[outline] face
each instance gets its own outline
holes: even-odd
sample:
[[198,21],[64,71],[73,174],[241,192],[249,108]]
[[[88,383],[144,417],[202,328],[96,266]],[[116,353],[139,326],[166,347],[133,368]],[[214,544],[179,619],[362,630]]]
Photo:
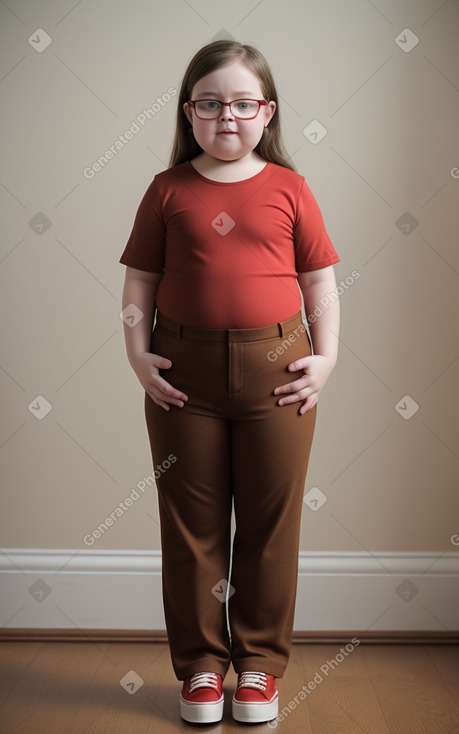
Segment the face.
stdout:
[[[223,107],[217,119],[203,120],[198,118],[193,107],[185,102],[183,109],[193,128],[193,133],[197,142],[207,154],[219,160],[226,161],[238,160],[251,153],[260,141],[264,130],[274,114],[276,105],[273,101],[268,101],[268,106],[260,106],[257,117],[249,120],[241,120],[234,117],[228,106]],[[259,80],[241,61],[238,60],[218,69],[201,78],[192,89],[191,97],[193,101],[201,99],[211,99],[228,102],[238,99],[264,99]]]

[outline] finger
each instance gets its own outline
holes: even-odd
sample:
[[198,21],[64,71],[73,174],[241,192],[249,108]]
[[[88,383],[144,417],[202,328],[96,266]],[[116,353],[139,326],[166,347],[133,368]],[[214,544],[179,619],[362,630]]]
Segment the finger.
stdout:
[[297,402],[302,399],[301,398],[298,394],[293,394],[295,395],[291,395],[284,397],[282,397],[277,403],[279,406],[286,405],[296,402]]
[[310,357],[305,357],[288,364],[288,370],[291,371],[298,371],[307,368],[308,365],[310,360]]
[[293,392],[295,389],[295,383],[293,382],[294,383],[289,383],[279,386],[274,389],[274,394],[280,394],[289,392]]
[[278,405],[282,405],[300,401],[304,400],[310,397],[313,393],[314,395],[315,391],[311,386],[310,388],[306,387],[297,391],[295,394],[284,396],[278,401]]
[[154,403],[165,409],[167,411],[171,410],[170,409],[169,404],[165,403],[159,399],[151,392],[147,390],[147,393]]
[[177,399],[187,401],[188,397],[185,393],[175,388],[169,383],[160,376],[156,374],[152,389],[155,388],[161,393],[163,398]]
[[169,410],[171,405],[175,405],[177,407],[181,408],[184,406],[184,402],[180,400],[172,399],[162,400],[156,397],[157,398],[153,398],[156,403],[167,410]]
[[274,394],[278,394],[290,392],[295,392],[307,388],[309,385],[309,377],[305,376],[293,382],[289,383],[279,386],[274,389]]
[[300,409],[300,415],[302,415],[313,408],[317,403],[318,397],[317,393],[314,393],[307,398],[303,404]]
[[[160,390],[155,386],[148,393],[155,402],[162,407],[173,405],[180,407],[184,407],[184,402],[181,398],[177,398],[166,393]],[[166,408],[169,409],[169,407]]]
[[167,358],[163,357],[159,355],[152,355],[152,363],[154,367],[161,369],[169,369],[172,365],[172,361]]
[[167,396],[161,395],[161,397],[157,397],[156,399],[159,405],[160,401],[163,405],[174,405],[181,408],[185,404],[183,400],[174,398]]

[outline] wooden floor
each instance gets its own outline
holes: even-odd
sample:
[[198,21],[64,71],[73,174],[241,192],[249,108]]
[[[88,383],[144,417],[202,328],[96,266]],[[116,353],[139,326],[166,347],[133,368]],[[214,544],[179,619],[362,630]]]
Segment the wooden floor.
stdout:
[[[85,642],[22,642],[0,643],[0,731],[4,734],[169,734],[179,732],[251,732],[262,733],[275,731],[295,734],[459,734],[459,645],[433,645],[361,644],[345,655],[339,653],[344,644],[294,644],[286,673],[277,683],[280,694],[280,720],[276,724],[240,725],[231,718],[231,698],[237,678],[231,667],[224,682],[225,704],[224,717],[222,723],[204,726],[187,724],[179,716],[178,699],[181,684],[174,676],[167,643]],[[125,678],[126,689],[119,683]]]

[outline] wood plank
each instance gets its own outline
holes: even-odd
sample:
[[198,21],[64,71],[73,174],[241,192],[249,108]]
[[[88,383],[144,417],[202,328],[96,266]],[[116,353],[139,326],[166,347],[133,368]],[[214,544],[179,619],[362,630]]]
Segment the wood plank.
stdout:
[[6,699],[17,685],[33,661],[40,653],[44,643],[42,642],[3,642],[0,647],[0,707]]
[[311,724],[313,733],[332,734],[339,732],[354,733],[378,732],[378,734],[391,734],[385,722],[384,716],[371,682],[368,680],[366,667],[360,645],[352,645],[348,639],[347,645],[330,645],[302,646],[304,678],[307,691],[312,684],[317,686],[309,693],[306,701],[309,707]]
[[454,645],[437,647],[433,645],[427,645],[425,649],[450,695],[454,703],[456,709],[457,725],[447,734],[459,734],[459,647]]
[[455,702],[423,646],[413,646],[405,647],[384,645],[370,648],[362,647],[363,656],[381,708],[384,712],[385,719],[390,732],[400,732],[400,734],[443,734],[453,732],[458,723],[458,711]]
[[[156,645],[141,643],[126,645],[122,643],[106,643],[106,654],[101,658],[100,663],[91,681],[91,686],[86,688],[80,702],[79,708],[67,734],[105,734],[122,731],[128,733],[147,734],[153,718],[164,732],[168,731],[166,724],[170,721],[168,703],[160,700],[161,686],[158,682],[165,663],[169,664],[167,645]],[[125,683],[123,687],[121,680]]]
[[75,645],[49,643],[42,646],[39,652],[25,669],[24,673],[1,707],[1,716],[3,731],[16,734],[50,734],[50,721],[55,731],[66,731],[78,710],[84,690],[90,686],[94,673],[103,657],[98,643]]
[[[288,666],[283,677],[277,680],[277,687],[279,691],[279,713],[277,719],[278,731],[287,732],[294,734],[313,734],[308,701],[308,694],[302,689],[306,682],[303,661],[304,656],[303,652],[305,648],[311,646],[293,645]],[[274,725],[272,723],[266,725],[268,729]],[[272,727],[270,731],[276,731]]]

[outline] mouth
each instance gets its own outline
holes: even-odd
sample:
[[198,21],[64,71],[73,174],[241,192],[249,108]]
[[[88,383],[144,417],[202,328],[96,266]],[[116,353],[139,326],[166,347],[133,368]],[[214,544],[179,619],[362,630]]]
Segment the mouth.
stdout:
[[222,130],[217,134],[222,135],[231,135],[236,134],[235,132],[231,130],[225,129],[226,130]]

